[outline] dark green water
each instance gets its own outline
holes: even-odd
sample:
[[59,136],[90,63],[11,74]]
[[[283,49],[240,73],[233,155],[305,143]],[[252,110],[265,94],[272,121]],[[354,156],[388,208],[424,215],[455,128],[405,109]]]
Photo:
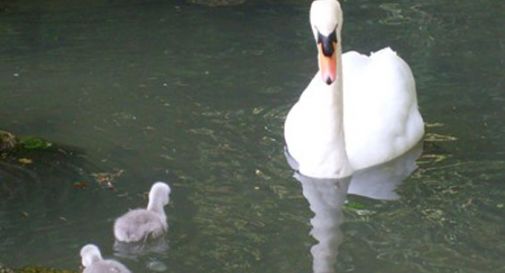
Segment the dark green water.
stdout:
[[[172,201],[166,209],[170,226],[168,250],[131,259],[116,257],[136,272],[153,272],[152,261],[166,265],[168,272],[311,272],[314,258],[310,248],[318,242],[309,234],[316,204],[309,198],[310,188],[294,179],[284,157],[282,127],[286,113],[316,71],[315,51],[309,26],[307,1],[283,1],[273,5],[271,1],[251,1],[243,6],[212,8],[169,1],[95,1],[71,5],[53,1],[45,4],[24,4],[0,13],[0,127],[22,135],[36,135],[83,152],[64,159],[34,163],[24,168],[0,163],[0,261],[14,267],[34,264],[72,269],[78,269],[80,247],[91,242],[100,246],[105,257],[113,257],[112,220],[130,208],[146,205],[144,194],[155,180],[165,180],[172,186]],[[338,201],[322,210],[335,222],[327,231],[333,249],[329,272],[505,272],[505,72],[505,3],[501,1],[403,1],[399,3],[364,0],[344,2],[344,48],[367,52],[391,45],[410,65],[416,77],[420,109],[427,125],[423,155],[418,160],[419,168],[397,189],[400,199],[387,202],[328,190],[328,196]],[[92,173],[125,171],[114,180],[115,192],[99,186]],[[89,183],[87,189],[76,189],[73,184],[82,181]]]

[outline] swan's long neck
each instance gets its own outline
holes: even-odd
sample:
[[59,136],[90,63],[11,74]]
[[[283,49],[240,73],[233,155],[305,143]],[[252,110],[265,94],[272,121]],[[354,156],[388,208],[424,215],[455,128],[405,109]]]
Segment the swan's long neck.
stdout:
[[[343,75],[342,71],[341,50],[340,43],[336,47],[336,61],[337,67],[335,81],[329,85],[324,82],[319,72],[313,80],[314,88],[310,88],[310,95],[308,94],[307,99],[314,100],[311,104],[320,109],[316,110],[322,114],[318,116],[318,120],[314,120],[314,122],[320,122],[322,126],[320,134],[324,134],[323,142],[323,150],[327,152],[324,160],[333,166],[327,166],[334,171],[332,177],[336,178],[349,176],[352,172],[346,151],[344,128],[344,111]],[[331,146],[331,149],[326,148]]]
[[147,208],[147,210],[152,211],[156,213],[162,217],[162,218],[166,218],[166,215],[164,209],[164,205],[162,201],[158,198],[150,198],[149,201]]
[[[340,44],[338,44],[336,48],[336,58],[337,68],[335,81],[329,87],[331,90],[331,98],[332,98],[331,102],[334,103],[334,108],[338,113],[337,119],[334,121],[338,123],[339,128],[339,132],[343,135],[344,126],[343,125],[343,109],[344,105],[343,96],[343,74],[342,70],[341,49]],[[345,142],[341,142],[343,143],[345,148]]]
[[341,50],[340,42],[336,48],[337,65],[337,69],[336,78],[333,84],[328,87],[331,88],[331,101],[333,104],[333,108],[335,112],[334,119],[335,117],[334,124],[335,128],[334,133],[334,144],[336,148],[335,151],[336,152],[335,157],[342,167],[342,178],[350,174],[350,167],[346,149],[344,129],[344,108],[343,75],[342,69]]
[[342,82],[343,78],[340,46],[335,47],[336,53],[333,57],[336,62],[334,81],[328,85],[325,80],[321,71],[316,74],[309,85],[302,94],[296,108],[289,113],[285,126],[286,139],[289,151],[299,163],[299,171],[305,175],[313,177],[338,178],[350,176],[352,172],[347,155],[344,135],[343,102]]

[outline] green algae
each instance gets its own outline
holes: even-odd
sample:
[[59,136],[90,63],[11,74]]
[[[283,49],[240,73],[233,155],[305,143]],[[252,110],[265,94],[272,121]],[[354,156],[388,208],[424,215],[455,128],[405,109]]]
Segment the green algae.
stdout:
[[23,137],[19,138],[19,144],[18,144],[21,149],[28,150],[33,150],[46,149],[52,147],[53,145],[52,143],[42,138],[31,136],[25,136],[27,137]]

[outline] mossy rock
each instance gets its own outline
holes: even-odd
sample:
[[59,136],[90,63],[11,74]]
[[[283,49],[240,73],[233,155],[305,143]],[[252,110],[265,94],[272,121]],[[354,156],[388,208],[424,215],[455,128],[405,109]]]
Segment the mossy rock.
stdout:
[[15,271],[5,266],[1,263],[0,264],[0,273],[15,273]]
[[27,136],[18,137],[11,133],[6,131],[0,130],[0,153],[5,154],[29,152],[41,150],[46,150],[53,147],[53,143],[50,142],[44,139],[39,137]]
[[58,269],[46,267],[34,266],[28,266],[16,270],[12,273],[77,273],[77,271],[74,271],[62,269]]
[[76,271],[74,271],[62,269],[57,269],[48,267],[36,266],[28,266],[17,269],[12,269],[7,267],[1,263],[0,264],[0,273],[79,273]]
[[17,146],[18,142],[18,140],[15,135],[9,132],[0,130],[0,152],[5,152],[9,151],[13,149]]

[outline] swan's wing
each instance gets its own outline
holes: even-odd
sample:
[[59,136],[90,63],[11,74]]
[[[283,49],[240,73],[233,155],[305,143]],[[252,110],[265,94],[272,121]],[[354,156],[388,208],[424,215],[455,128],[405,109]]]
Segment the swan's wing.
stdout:
[[392,159],[404,153],[418,143],[424,133],[424,126],[422,118],[418,110],[417,98],[414,78],[408,64],[389,48],[385,48],[368,56],[362,55],[356,52],[350,52],[343,54],[344,126],[347,152],[352,166],[358,169],[378,164]]

